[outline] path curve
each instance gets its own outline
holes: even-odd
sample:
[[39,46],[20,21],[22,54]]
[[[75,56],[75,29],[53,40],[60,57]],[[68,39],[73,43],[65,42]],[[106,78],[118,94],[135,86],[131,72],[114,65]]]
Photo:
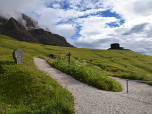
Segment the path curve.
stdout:
[[129,82],[129,93],[126,93],[126,81],[127,80],[114,77],[111,77],[114,79],[119,82],[122,86],[124,91],[120,92],[109,92],[97,89],[93,87],[86,84],[80,82],[71,77],[72,76],[67,75],[56,69],[51,67],[46,61],[40,58],[34,58],[34,61],[39,70],[41,70],[45,72],[54,79],[63,87],[70,91],[74,97],[75,107],[76,114],[152,114],[152,86],[150,86],[146,84],[135,82]]

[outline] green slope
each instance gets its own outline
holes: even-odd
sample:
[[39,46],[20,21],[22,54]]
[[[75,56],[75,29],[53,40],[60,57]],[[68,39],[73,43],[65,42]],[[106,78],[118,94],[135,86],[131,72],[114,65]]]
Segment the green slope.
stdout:
[[[18,48],[22,49],[23,51],[29,53],[33,56],[40,56],[38,55],[46,56],[52,53],[53,54],[57,57],[61,57],[62,56],[66,58],[67,58],[66,55],[69,51],[72,54],[71,59],[77,59],[86,60],[87,64],[91,66],[95,66],[101,71],[105,73],[107,74],[105,75],[115,76],[134,79],[134,78],[139,79],[146,79],[151,80],[152,76],[152,57],[147,55],[140,54],[136,52],[128,50],[107,50],[91,49],[87,49],[70,47],[66,47],[52,46],[36,44],[22,42],[16,41],[15,40],[15,44],[13,39],[13,41],[5,40],[1,34],[1,39],[4,42],[0,43],[0,47],[4,47],[9,49],[13,49],[14,50]],[[17,45],[16,44],[15,46],[16,42],[18,42]]]
[[[33,61],[33,55],[37,55],[43,51],[41,50],[37,51],[37,46],[31,46],[34,44],[30,44],[22,42],[17,41],[5,36],[1,35],[0,36],[0,113],[9,114],[51,114],[49,113],[58,114],[72,114],[74,110],[74,104],[73,99],[74,101],[72,94],[65,89],[64,89],[55,81],[50,77],[44,73],[38,70]],[[15,65],[13,60],[12,53],[14,50],[19,48],[24,50],[24,55],[23,64],[19,65]]]
[[[22,42],[16,41],[14,42],[14,39],[13,41],[5,40],[5,38],[10,38],[8,37],[3,38],[2,34],[0,39],[4,41],[1,44],[0,42],[0,47],[4,47],[10,49],[14,49],[12,50],[19,48],[23,50],[25,52],[29,53],[33,56],[37,56],[41,55],[46,56],[52,53],[53,54],[57,57],[62,57],[60,56],[66,57],[66,55],[69,51],[72,54],[71,59],[77,59],[86,60],[87,63],[92,66],[98,66],[101,71],[105,73],[106,73],[106,75],[116,76],[129,78],[129,76],[138,76],[149,77],[151,80],[152,74],[152,57],[147,55],[143,55],[129,50],[107,50],[87,49],[70,47],[66,47],[52,46],[36,44]],[[17,42],[18,45],[15,45],[16,43]]]
[[[43,111],[43,106],[46,112],[48,108],[46,104],[50,104],[49,106],[53,108],[56,112],[60,110],[60,113],[68,112],[72,111],[73,105],[73,97],[69,92],[62,88],[54,81],[44,73],[39,71],[36,67],[33,62],[33,56],[38,57],[42,57],[48,60],[47,55],[54,54],[58,59],[62,57],[67,59],[66,55],[70,52],[72,54],[71,61],[75,60],[79,60],[81,63],[84,59],[86,62],[86,66],[104,74],[108,76],[115,76],[125,78],[133,79],[148,80],[152,80],[152,57],[147,55],[143,55],[129,50],[106,50],[88,49],[69,47],[50,46],[48,45],[35,44],[17,41],[9,37],[0,34],[0,70],[1,68],[0,76],[0,80],[4,81],[0,86],[1,94],[0,99],[2,108],[5,109],[6,106],[10,108],[10,110],[15,110],[15,108],[27,110],[36,110]],[[13,61],[12,52],[16,49],[22,49],[25,54],[22,65],[14,65]],[[31,94],[36,96],[41,95],[45,96],[36,100],[32,96],[33,100],[29,99]],[[21,94],[10,94],[10,90],[17,91],[26,90]],[[33,103],[36,109],[31,108],[31,103]],[[22,79],[22,85],[17,81]],[[45,101],[52,101],[53,98],[53,104]],[[26,100],[28,95],[29,98],[28,103]],[[53,107],[62,107],[57,109]],[[19,89],[14,88],[17,86]],[[12,108],[13,103],[15,106]],[[11,85],[15,85],[12,88]],[[43,87],[44,91],[41,91]],[[51,62],[54,60],[49,60]],[[64,98],[69,99],[65,100]],[[21,98],[22,104],[20,101]],[[12,100],[15,98],[16,100]],[[14,80],[16,81],[9,81]],[[11,99],[11,103],[10,100],[8,100]]]

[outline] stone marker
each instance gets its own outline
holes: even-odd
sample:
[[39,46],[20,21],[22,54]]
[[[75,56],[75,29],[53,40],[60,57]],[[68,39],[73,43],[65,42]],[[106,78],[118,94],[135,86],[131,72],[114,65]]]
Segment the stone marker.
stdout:
[[15,64],[22,64],[22,60],[24,56],[24,52],[20,49],[16,49],[13,53],[13,57],[15,61]]

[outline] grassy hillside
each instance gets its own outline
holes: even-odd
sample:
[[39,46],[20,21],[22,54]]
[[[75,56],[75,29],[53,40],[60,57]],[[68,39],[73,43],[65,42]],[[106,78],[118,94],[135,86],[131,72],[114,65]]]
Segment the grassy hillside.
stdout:
[[[152,56],[151,56],[140,54],[136,52],[128,50],[107,50],[91,49],[87,49],[70,47],[66,47],[52,46],[46,45],[34,44],[22,42],[5,40],[7,37],[4,39],[2,35],[0,36],[1,40],[0,47],[4,47],[10,49],[14,49],[12,50],[19,48],[23,50],[25,52],[29,53],[33,56],[40,56],[38,55],[46,56],[52,53],[53,54],[58,58],[62,57],[67,58],[66,54],[68,54],[68,52],[71,52],[72,56],[71,55],[71,60],[85,60],[88,66],[89,65],[91,67],[96,67],[94,68],[98,69],[104,73],[108,76],[114,76],[132,79],[148,80],[152,80]],[[13,45],[17,43],[19,45]]]
[[[60,86],[57,83],[44,73],[38,70],[34,64],[33,60],[33,56],[38,57],[42,57],[46,59],[50,64],[57,62],[53,60],[48,59],[46,56],[50,54],[54,54],[57,58],[57,60],[67,61],[68,57],[66,56],[70,51],[71,55],[71,64],[76,61],[80,63],[86,62],[85,66],[90,68],[97,72],[101,73],[103,77],[104,76],[115,76],[124,78],[146,80],[152,80],[152,57],[147,55],[143,55],[129,50],[106,50],[88,49],[69,47],[50,46],[48,45],[34,44],[25,42],[21,42],[13,39],[4,35],[0,35],[0,81],[1,79],[0,88],[0,110],[7,111],[12,110],[16,111],[20,114],[24,110],[24,112],[37,113],[42,113],[52,110],[56,113],[71,113],[73,110],[73,98],[71,94]],[[25,57],[24,57],[22,65],[14,65],[14,61],[12,56],[12,52],[16,49],[22,49],[24,52]]]
[[[37,56],[37,55],[42,52],[37,51],[37,47],[32,47],[31,48],[32,44],[28,44],[26,43],[13,40],[7,40],[11,38],[4,36],[0,35],[0,114],[4,113],[5,114],[51,114],[49,113],[56,114],[72,114],[74,110],[74,103],[73,101],[74,99],[71,93],[64,89],[55,81],[50,77],[44,73],[38,70],[33,61],[33,55]],[[16,48],[20,48],[24,50],[24,55],[23,64],[19,65],[15,65],[13,60],[12,53]],[[27,46],[28,48],[25,47]]]

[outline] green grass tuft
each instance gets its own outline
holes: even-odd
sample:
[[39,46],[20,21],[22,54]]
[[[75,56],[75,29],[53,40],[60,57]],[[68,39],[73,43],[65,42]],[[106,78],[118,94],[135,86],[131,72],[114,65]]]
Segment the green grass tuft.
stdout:
[[82,82],[95,87],[99,89],[105,90],[108,91],[122,91],[122,88],[120,84],[114,80],[108,77],[104,74],[98,70],[94,68],[90,68],[90,67],[86,65],[86,61],[84,59],[83,61],[79,60],[75,60],[73,59],[70,65],[68,64],[67,59],[63,60],[65,59],[58,60],[58,59],[54,61],[50,61],[50,59],[44,57],[51,66],[57,69],[58,69],[63,72]]

